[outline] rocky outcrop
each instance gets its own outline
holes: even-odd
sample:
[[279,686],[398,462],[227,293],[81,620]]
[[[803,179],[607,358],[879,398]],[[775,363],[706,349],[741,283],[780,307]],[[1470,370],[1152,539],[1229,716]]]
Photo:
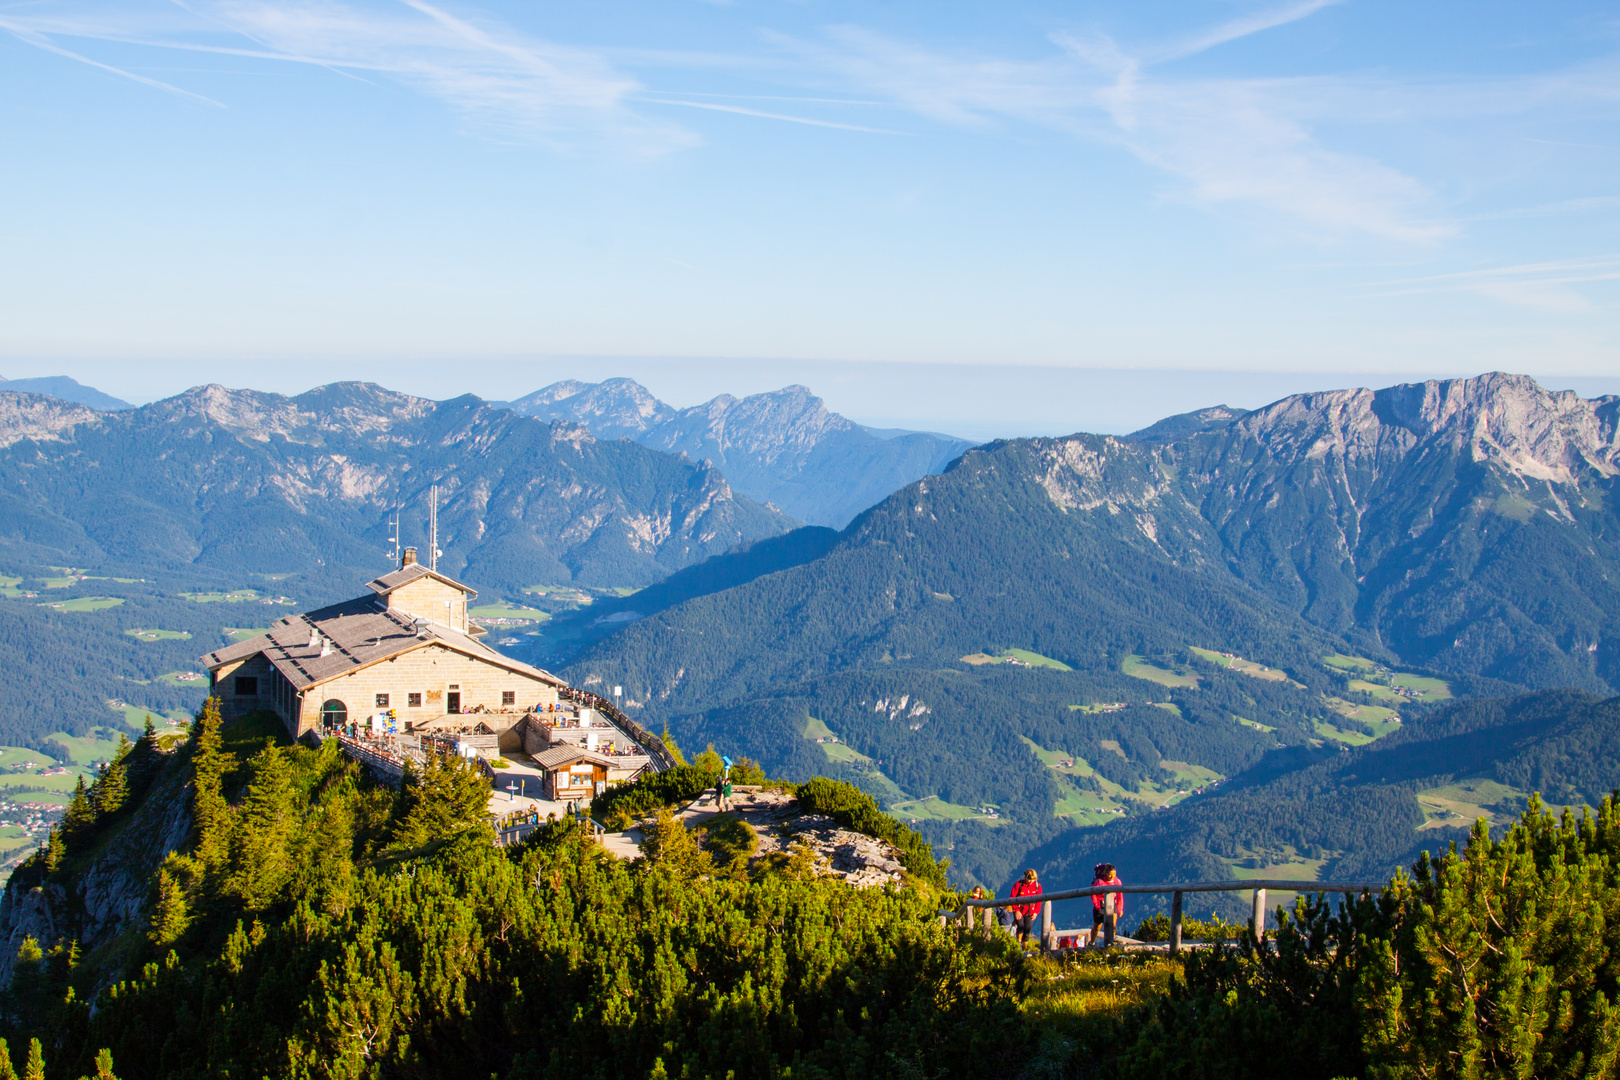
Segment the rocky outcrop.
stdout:
[[22,440],[45,441],[60,441],[68,436],[76,426],[97,421],[103,415],[90,408],[35,394],[0,390],[0,447],[8,447]]
[[8,984],[18,952],[25,938],[31,937],[47,948],[61,941],[78,941],[82,952],[89,953],[125,931],[144,931],[157,869],[169,853],[184,843],[191,826],[189,799],[181,768],[165,767],[135,811],[88,865],[70,876],[66,885],[20,886],[15,876],[0,899],[0,987]]

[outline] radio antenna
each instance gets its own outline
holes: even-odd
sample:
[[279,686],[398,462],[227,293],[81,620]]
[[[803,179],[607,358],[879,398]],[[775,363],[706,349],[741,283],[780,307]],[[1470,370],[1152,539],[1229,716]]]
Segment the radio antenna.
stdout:
[[401,564],[400,559],[399,526],[400,515],[398,507],[396,507],[393,516],[388,522],[390,534],[389,541],[392,546],[389,554],[397,569]]
[[430,526],[429,549],[429,569],[436,572],[437,559],[440,553],[437,538],[437,517],[438,489],[437,485],[433,485],[430,490]]

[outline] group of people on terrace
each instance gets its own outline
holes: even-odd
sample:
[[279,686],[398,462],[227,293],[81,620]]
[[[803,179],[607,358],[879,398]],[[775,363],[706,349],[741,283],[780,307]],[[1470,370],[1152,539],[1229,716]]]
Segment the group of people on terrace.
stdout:
[[[1009,933],[1016,935],[1022,945],[1028,946],[1043,904],[1035,899],[1044,895],[1036,870],[1030,867],[1012,887],[1010,897],[1016,899],[1030,898],[1033,902],[995,908],[1001,927]],[[1106,892],[1092,896],[1093,925],[1088,944],[1105,948],[1113,946],[1116,940],[1118,923],[1124,912],[1124,894],[1120,892]],[[1094,867],[1093,887],[1123,884],[1114,865],[1104,862]],[[984,887],[976,887],[971,894],[972,899],[994,899]],[[1059,947],[1079,947],[1078,937],[1065,937],[1058,942]]]

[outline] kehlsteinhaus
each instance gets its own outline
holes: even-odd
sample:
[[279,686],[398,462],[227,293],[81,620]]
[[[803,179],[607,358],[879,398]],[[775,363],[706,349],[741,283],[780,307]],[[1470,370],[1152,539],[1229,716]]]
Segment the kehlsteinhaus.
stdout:
[[265,634],[207,654],[202,659],[211,675],[211,690],[226,718],[268,708],[281,717],[294,739],[315,728],[340,728],[350,719],[391,711],[403,730],[430,729],[445,717],[469,712],[510,713],[538,712],[556,704],[562,679],[502,655],[481,642],[486,631],[468,621],[468,602],[476,592],[417,561],[415,549],[406,548],[398,569],[369,583],[370,594],[318,610],[281,619]]

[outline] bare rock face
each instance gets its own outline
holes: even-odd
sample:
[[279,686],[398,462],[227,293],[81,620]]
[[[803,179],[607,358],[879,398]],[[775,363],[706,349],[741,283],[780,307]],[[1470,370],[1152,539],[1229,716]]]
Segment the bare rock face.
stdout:
[[799,813],[797,801],[785,793],[768,791],[736,799],[736,812],[755,829],[760,841],[754,859],[790,852],[797,845],[806,845],[814,855],[818,876],[842,879],[857,888],[904,884],[904,874],[898,851],[891,843],[840,827],[832,818],[821,815]]
[[0,390],[0,447],[8,447],[20,441],[51,442],[61,441],[76,425],[92,423],[100,419],[102,414],[90,408],[35,394]]
[[8,886],[0,903],[0,987],[9,982],[18,952],[25,938],[32,937],[47,949],[62,940],[78,940],[82,951],[91,951],[125,930],[144,929],[145,906],[152,892],[157,870],[166,857],[183,843],[191,827],[189,796],[176,770],[165,771],[118,834],[68,888],[56,884],[26,889]]

